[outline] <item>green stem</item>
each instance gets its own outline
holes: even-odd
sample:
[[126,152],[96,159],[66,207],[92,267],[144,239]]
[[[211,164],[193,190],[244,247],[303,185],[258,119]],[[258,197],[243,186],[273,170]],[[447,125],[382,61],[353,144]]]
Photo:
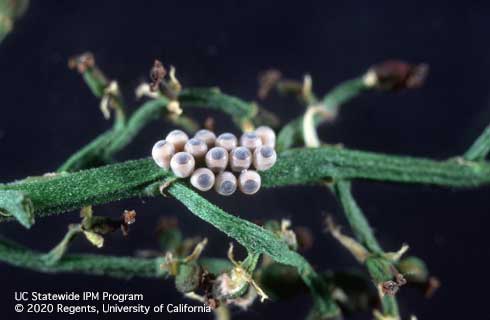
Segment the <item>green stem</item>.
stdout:
[[103,275],[118,278],[130,278],[136,276],[140,277],[161,278],[166,276],[166,271],[159,266],[164,262],[162,258],[148,259],[125,257],[118,257],[102,255],[84,254],[72,254],[63,256],[60,260],[53,264],[48,261],[44,253],[37,252],[13,243],[4,239],[0,239],[0,260],[11,265],[48,273],[68,272],[95,275]]
[[[335,117],[338,112],[339,107],[356,97],[361,93],[369,88],[365,85],[362,77],[358,77],[344,82],[333,88],[330,92],[326,94],[322,101],[322,105],[326,111],[330,113]],[[277,145],[277,149],[280,151],[286,150],[294,146],[300,145],[304,145],[303,134],[303,115],[301,115],[284,126],[278,134]],[[326,120],[324,116],[318,114],[314,116],[314,126],[317,127]]]
[[[43,253],[30,249],[4,238],[0,238],[0,261],[7,263],[11,265],[28,269],[39,272],[52,273],[77,273],[91,275],[109,276],[115,278],[120,278],[127,279],[135,277],[154,278],[164,278],[168,275],[166,269],[160,267],[165,261],[165,257],[149,258],[123,257],[91,254],[63,254],[54,262],[46,258],[49,253]],[[229,270],[232,266],[228,260],[223,259],[203,257],[199,259],[199,264],[211,273],[218,274]]]
[[104,151],[104,157],[108,159],[112,158],[115,154],[125,148],[141,131],[145,127],[151,122],[155,120],[162,119],[167,110],[168,99],[162,97],[158,99],[146,102],[146,103],[136,110],[127,122],[125,126],[119,130],[117,130],[110,142],[109,146]]
[[[402,157],[328,147],[312,149],[292,149],[279,155],[279,160],[273,168],[262,174],[262,185],[267,188],[274,187],[318,183],[326,179],[366,179],[380,181],[429,184],[445,187],[475,187],[490,183],[490,163],[463,163],[456,161],[437,161],[407,157]],[[25,192],[34,204],[34,211],[37,216],[68,211],[92,204],[95,205],[127,198],[140,197],[148,185],[171,176],[171,172],[160,169],[149,159],[140,159],[72,173],[63,173],[55,176],[31,178],[0,186],[0,190],[16,190]],[[9,219],[6,217],[0,217],[0,222]]]
[[[328,316],[338,315],[339,311],[337,307],[331,298],[327,287],[322,279],[304,258],[296,252],[289,249],[288,245],[273,233],[259,226],[230,214],[222,210],[182,184],[178,183],[174,183],[168,188],[167,192],[181,202],[195,215],[212,225],[238,242],[248,250],[251,254],[266,254],[279,263],[295,267],[305,283],[309,288],[315,302],[322,314]],[[156,184],[153,188],[147,189],[152,195],[155,191]]]
[[298,185],[317,182],[321,179],[329,178],[335,180],[366,179],[380,181],[427,184],[448,187],[476,187],[490,183],[490,163],[463,163],[451,160],[447,161],[438,161],[420,158],[386,155],[385,154],[351,150],[334,147],[319,147],[321,148],[291,149],[279,154],[278,161],[272,169],[263,173],[262,178],[264,187],[273,187],[291,185]]
[[63,172],[76,171],[92,167],[97,167],[103,165],[107,163],[107,159],[105,159],[103,155],[105,150],[110,143],[112,139],[115,131],[111,129],[101,134],[97,137],[91,142],[75,153],[70,156],[57,170],[59,172]]
[[323,99],[323,104],[326,110],[336,112],[339,107],[360,95],[363,92],[371,88],[366,85],[363,77],[359,77],[353,79],[342,82],[325,95]]
[[179,99],[184,109],[190,107],[205,107],[228,114],[233,119],[252,118],[257,111],[253,105],[235,97],[223,93],[217,88],[192,88],[188,89],[184,89],[179,95]]
[[[89,203],[93,204],[104,203],[113,200],[132,197],[159,195],[159,188],[164,178],[170,176],[169,172],[160,169],[150,160],[139,160],[73,173],[62,174],[56,177],[34,179],[2,186],[8,189],[23,189],[31,199],[36,213],[62,212],[71,209],[77,208]],[[209,202],[181,182],[174,182],[166,191],[186,206],[192,213],[211,224],[240,243],[251,253],[267,254],[278,262],[296,267],[306,284],[310,286],[314,299],[324,312],[334,313],[338,311],[329,296],[325,286],[321,285],[321,279],[302,256],[288,248],[287,244],[273,233],[247,221],[225,212]]]
[[[356,238],[373,256],[368,259],[365,265],[370,275],[377,285],[385,281],[392,280],[394,275],[391,270],[392,263],[383,257],[384,253],[381,247],[375,237],[373,231],[359,206],[356,202],[352,194],[350,181],[339,181],[334,184],[333,189],[343,208],[344,213]],[[395,297],[386,295],[381,297],[383,314],[391,316],[397,319],[399,318],[398,306]]]
[[70,244],[76,237],[76,236],[82,232],[81,225],[69,225],[68,231],[63,238],[60,243],[42,257],[48,265],[52,265],[58,262],[65,254],[68,250]]
[[372,229],[360,208],[357,204],[351,192],[351,182],[342,180],[334,183],[333,189],[342,206],[345,215],[355,236],[360,243],[367,248],[369,252],[379,254],[383,252],[373,233]]
[[6,36],[12,31],[15,20],[19,19],[26,11],[29,4],[29,0],[0,0],[0,44]]
[[[58,170],[58,172],[70,172],[110,163],[114,155],[129,145],[140,132],[151,122],[164,117],[168,112],[167,108],[168,100],[165,96],[154,100],[148,101],[135,111],[129,119],[123,123],[117,122],[112,129],[100,135],[94,140],[82,149],[71,156]],[[239,99],[222,93],[217,89],[210,89],[189,89],[185,90],[179,95],[179,99],[184,107],[201,107],[221,111],[229,115],[234,119],[238,125],[242,125],[243,121],[254,119],[262,123],[272,122],[270,113],[266,112],[261,112],[256,118],[257,108],[255,105],[245,102]],[[185,118],[179,123],[184,125],[188,128],[194,128],[195,124],[189,122],[189,119]]]
[[484,161],[490,151],[490,126],[488,126],[466,152],[464,155],[464,159],[472,161]]
[[244,121],[251,121],[257,124],[263,125],[276,126],[278,122],[277,117],[271,112],[261,108],[252,103],[246,102],[233,96],[222,93],[218,88],[190,88],[182,91],[179,95],[179,100],[183,106],[184,110],[190,107],[203,107],[222,112],[230,116],[238,127],[242,127]]
[[[165,261],[164,257],[152,258],[118,257],[114,256],[87,254],[70,254],[62,256],[56,263],[48,263],[45,258],[46,254],[41,253],[24,247],[18,244],[5,239],[0,239],[0,261],[7,263],[11,265],[28,269],[39,272],[50,273],[77,273],[90,275],[109,276],[114,278],[129,279],[134,277],[153,278],[159,279],[168,277],[166,269],[160,267]],[[228,271],[233,267],[228,260],[223,259],[203,257],[199,259],[199,264],[208,271],[214,274],[219,274]],[[272,278],[268,283],[268,289],[282,290],[284,284],[281,273],[275,276],[269,272],[268,277]]]

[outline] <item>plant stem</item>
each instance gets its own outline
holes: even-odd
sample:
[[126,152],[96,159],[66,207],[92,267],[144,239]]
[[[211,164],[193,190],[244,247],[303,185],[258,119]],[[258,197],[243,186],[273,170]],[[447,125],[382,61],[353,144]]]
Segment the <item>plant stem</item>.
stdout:
[[[160,98],[146,102],[134,112],[130,118],[123,123],[119,121],[113,128],[97,137],[90,143],[70,157],[58,170],[58,172],[70,172],[110,163],[114,155],[130,144],[133,140],[150,122],[163,118],[168,114],[167,105],[169,101],[164,96]],[[218,89],[208,88],[201,89],[191,89],[183,90],[179,96],[179,101],[183,104],[184,108],[189,107],[200,107],[218,110],[223,112],[231,116],[240,127],[245,120],[255,119],[261,123],[269,123],[273,121],[269,112],[262,112],[257,115],[258,109],[253,104],[247,103],[237,98],[221,93]],[[179,123],[184,124],[189,128],[194,126],[194,124],[189,125],[187,121]]]
[[464,159],[472,161],[484,161],[490,151],[490,126],[487,126],[483,132],[476,140],[466,152],[464,155]]
[[29,4],[29,0],[0,0],[0,44],[6,36],[12,31],[15,20],[19,19],[23,15],[27,9]]
[[[327,93],[323,99],[321,105],[327,113],[331,114],[333,120],[338,112],[339,107],[357,96],[362,92],[370,88],[364,84],[363,77],[358,77],[344,82],[340,84]],[[301,116],[291,121],[284,126],[278,134],[277,146],[278,151],[283,151],[295,146],[304,144],[303,135],[303,114]],[[316,113],[313,119],[315,128],[325,121],[327,118],[320,113]]]
[[341,204],[345,215],[355,236],[360,243],[367,248],[369,252],[379,254],[383,252],[373,233],[372,229],[360,208],[357,204],[351,192],[351,182],[342,180],[333,184],[333,190]]
[[[295,267],[310,290],[317,306],[324,314],[330,316],[339,314],[339,310],[331,298],[327,286],[323,283],[323,279],[319,276],[304,258],[296,252],[289,249],[288,244],[275,234],[259,226],[223,211],[180,182],[175,182],[168,187],[167,192],[182,203],[194,214],[215,227],[240,243],[252,254],[267,254],[277,262]],[[96,203],[105,198],[100,195],[108,197],[107,193],[115,192],[117,193],[116,197],[124,197],[134,191],[139,195],[155,196],[160,194],[159,188],[162,182],[156,182],[152,175],[145,177],[154,182],[142,189],[142,181],[146,178],[142,177],[139,181],[133,181],[135,177],[142,176],[145,171],[156,172],[147,166],[156,166],[147,160],[131,161],[117,171],[109,170],[101,172],[102,170],[116,166],[110,166],[68,174],[61,175],[58,179],[47,179],[55,185],[46,186],[41,193],[51,193],[60,181],[55,181],[61,179],[65,189],[57,195],[62,197],[66,194],[77,195],[78,191],[66,189],[68,185],[74,183],[80,192],[90,192],[91,203]],[[110,187],[121,183],[126,180],[124,188],[118,193]],[[98,183],[98,185],[83,185],[83,180]],[[35,206],[50,203],[50,201],[44,202],[33,201]],[[34,188],[29,188],[31,191],[30,195],[34,195]],[[40,179],[28,183],[39,183]],[[58,262],[62,263],[67,258],[64,258]],[[65,180],[71,176],[74,180]],[[96,192],[101,192],[97,196],[93,196]],[[88,175],[82,178],[80,174]],[[67,200],[69,196],[62,199]]]
[[[383,257],[384,253],[381,247],[376,239],[370,226],[362,211],[356,202],[352,194],[350,181],[345,181],[341,180],[334,184],[333,189],[343,208],[344,213],[356,238],[361,244],[365,246],[369,253],[375,256],[369,263],[364,264],[378,286],[380,282],[394,279],[390,268],[382,268],[378,266],[386,264],[392,265],[393,264]],[[399,319],[400,317],[396,300],[393,296],[384,295],[380,297],[382,304],[383,314]]]
[[110,143],[104,151],[104,158],[111,159],[115,154],[123,149],[139,134],[141,130],[154,120],[162,119],[167,112],[168,99],[162,97],[158,99],[149,101],[144,104],[134,112],[124,127],[114,133]]
[[60,260],[53,264],[46,259],[44,253],[37,252],[3,239],[0,239],[0,260],[11,265],[48,273],[71,272],[95,275],[104,275],[119,278],[130,278],[134,276],[145,277],[165,277],[166,271],[159,266],[163,263],[163,258],[146,259],[126,257],[118,257],[102,255],[84,254],[72,254],[63,256]]
[[[331,298],[328,289],[321,278],[304,258],[296,252],[291,250],[286,243],[270,231],[248,221],[227,213],[205,199],[181,183],[174,183],[166,191],[183,204],[195,215],[212,225],[238,242],[247,249],[250,254],[266,254],[272,258],[276,262],[295,267],[305,283],[309,287],[316,304],[323,314],[330,316],[338,314],[339,310]],[[146,189],[151,194],[157,192],[159,184],[156,184]]]
[[[326,179],[364,179],[395,182],[428,184],[446,187],[474,187],[490,183],[490,163],[462,163],[455,161],[436,161],[416,158],[393,156],[328,147],[312,149],[293,149],[279,155],[279,160],[273,168],[262,175],[262,183],[264,187],[274,187],[318,183]],[[91,204],[95,205],[123,199],[143,196],[145,188],[151,184],[171,176],[171,172],[160,169],[149,159],[140,159],[72,173],[61,173],[56,176],[31,178],[0,186],[0,190],[17,190],[25,192],[32,202],[36,216],[69,211]],[[1,216],[0,222],[9,218]]]
[[393,182],[427,184],[448,187],[474,187],[490,183],[490,163],[461,163],[457,161],[438,161],[420,158],[387,155],[378,153],[351,150],[334,147],[315,148],[291,149],[279,154],[278,161],[272,169],[264,172],[262,176],[263,186],[268,187],[273,187],[291,185],[298,185],[317,182],[321,179],[329,178],[335,180],[348,179],[364,179]]

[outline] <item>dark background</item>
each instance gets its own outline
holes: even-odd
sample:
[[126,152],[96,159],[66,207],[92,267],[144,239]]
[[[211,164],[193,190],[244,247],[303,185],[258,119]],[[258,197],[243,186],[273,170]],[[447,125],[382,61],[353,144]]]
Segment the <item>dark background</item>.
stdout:
[[[388,58],[430,63],[430,75],[424,89],[396,94],[366,94],[345,106],[336,125],[321,128],[321,138],[328,143],[343,143],[349,148],[443,159],[463,153],[490,120],[489,89],[490,57],[488,7],[475,4],[436,4],[391,1],[371,2],[259,2],[230,0],[221,2],[197,1],[32,1],[27,13],[0,47],[0,79],[1,105],[0,128],[0,177],[2,182],[53,171],[72,153],[110,126],[98,112],[98,100],[92,96],[78,75],[67,68],[67,57],[88,50],[95,54],[98,64],[110,77],[118,80],[132,109],[139,104],[134,100],[133,90],[146,76],[154,58],[176,66],[178,77],[184,86],[219,86],[223,91],[250,100],[256,99],[256,77],[259,71],[272,67],[280,68],[287,77],[300,78],[307,71],[313,76],[315,92],[322,94],[341,81],[360,75],[370,65]],[[488,238],[489,188],[463,191],[420,186],[359,182],[354,185],[355,194],[386,250],[397,250],[405,241],[411,245],[410,253],[426,259],[432,273],[441,279],[443,286],[431,300],[426,300],[417,292],[403,287],[398,297],[403,315],[416,314],[421,319],[490,318],[487,310],[489,253]],[[320,270],[330,268],[336,270],[356,266],[356,261],[329,236],[322,233],[322,222],[326,212],[334,213],[340,223],[346,224],[334,199],[319,187],[291,187],[278,190],[264,190],[252,198],[239,195],[226,199],[210,194],[209,198],[227,211],[247,219],[291,217],[293,224],[310,226],[316,237],[315,247],[304,255]],[[185,302],[169,281],[136,279],[124,281],[101,277],[75,275],[47,275],[1,265],[0,271],[2,319],[28,319],[27,315],[13,314],[14,290],[53,292],[96,290],[100,291],[144,293],[146,304]],[[96,250],[80,237],[73,246],[73,251],[129,255],[142,248],[158,249],[152,231],[160,215],[176,215],[187,235],[207,235],[211,240],[206,255],[225,256],[229,239],[193,216],[171,198],[125,201],[95,208],[96,213],[117,216],[126,208],[136,208],[139,216],[127,240],[118,234],[107,238],[104,249]],[[14,223],[0,225],[0,233],[36,249],[47,251],[61,239],[69,223],[78,221],[77,212],[39,220],[30,232]],[[234,311],[235,319],[256,319],[276,317],[302,319],[309,309],[309,297],[300,297],[294,300],[254,305],[249,312]],[[122,160],[148,156],[153,143],[171,129],[164,121],[151,124],[118,158]],[[263,103],[287,121],[303,110],[293,99],[274,98]],[[218,122],[218,131],[233,129],[228,121]],[[136,319],[133,314],[116,314],[117,319]],[[202,110],[193,114],[203,119]],[[76,319],[89,319],[81,313]],[[366,314],[358,319],[368,319],[372,315]],[[175,318],[191,318],[184,314]]]

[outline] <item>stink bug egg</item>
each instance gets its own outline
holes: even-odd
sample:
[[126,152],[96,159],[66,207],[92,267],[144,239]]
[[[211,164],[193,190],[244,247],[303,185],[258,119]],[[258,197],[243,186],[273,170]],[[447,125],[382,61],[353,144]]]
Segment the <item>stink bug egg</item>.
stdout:
[[222,147],[228,151],[228,152],[235,148],[237,145],[237,139],[234,134],[228,133],[223,133],[217,137],[216,142],[215,141],[216,146]]
[[252,156],[250,150],[247,148],[243,146],[235,148],[231,151],[230,156],[230,166],[232,170],[232,171],[237,172],[242,172],[241,171],[249,168],[251,164],[252,160]]
[[252,151],[253,151],[257,148],[262,145],[262,141],[258,135],[254,132],[246,132],[241,136],[240,141],[241,146],[247,147],[248,148]]
[[195,161],[192,155],[187,152],[177,152],[172,158],[170,164],[172,170],[175,175],[180,178],[185,178],[190,176],[194,170],[195,166]]
[[208,150],[207,144],[201,140],[196,138],[191,138],[193,139],[188,140],[184,147],[184,150],[189,153],[197,159],[203,159],[206,154]]
[[156,143],[155,144],[152,149],[152,157],[156,164],[161,167],[165,169],[169,169],[170,167],[170,163],[171,159],[175,152],[174,146],[170,143],[165,140],[161,140]]
[[210,169],[206,168],[200,168],[196,170],[195,170],[191,177],[190,181],[193,186],[197,189],[201,191],[207,191],[211,189],[214,185],[215,181],[215,176],[214,174]]
[[173,144],[176,152],[184,151],[184,147],[189,138],[188,137],[188,136],[184,131],[180,130],[172,130],[167,136],[165,140]]
[[261,140],[263,145],[268,146],[272,148],[275,148],[276,138],[275,132],[270,127],[264,126],[259,126],[255,131],[255,133],[259,136]]
[[206,129],[202,129],[196,132],[194,137],[205,142],[207,144],[208,148],[212,148],[214,146],[216,138],[216,135],[211,131]]
[[205,158],[206,166],[214,172],[220,172],[225,170],[228,164],[228,160],[229,158],[228,153],[224,148],[220,147],[214,147],[208,151]]
[[237,180],[235,176],[230,172],[228,171],[224,171],[219,174],[216,178],[215,185],[215,189],[217,193],[221,195],[228,196],[232,194],[236,191],[237,187]]
[[238,184],[241,191],[245,194],[250,195],[254,194],[260,189],[261,183],[261,178],[259,174],[255,171],[251,170],[244,170],[240,175],[238,180]]
[[266,146],[261,146],[254,151],[253,158],[253,164],[255,168],[259,171],[264,171],[270,169],[275,163],[277,159],[277,155],[275,151],[272,147]]

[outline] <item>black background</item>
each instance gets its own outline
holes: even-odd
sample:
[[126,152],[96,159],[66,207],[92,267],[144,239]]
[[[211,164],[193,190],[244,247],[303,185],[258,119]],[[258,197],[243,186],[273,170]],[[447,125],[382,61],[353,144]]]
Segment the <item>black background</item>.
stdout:
[[[98,104],[78,75],[67,68],[67,57],[88,50],[92,51],[101,67],[110,77],[118,80],[131,107],[136,108],[133,90],[146,76],[154,58],[176,66],[178,77],[184,86],[219,86],[223,91],[250,100],[255,99],[257,72],[275,66],[288,77],[299,78],[308,71],[313,77],[315,91],[320,95],[339,82],[359,75],[371,64],[390,58],[429,63],[431,70],[427,85],[420,90],[395,94],[366,94],[345,106],[336,125],[321,128],[321,138],[328,143],[342,143],[350,148],[442,159],[461,154],[490,120],[489,87],[490,57],[488,7],[469,3],[436,4],[390,1],[372,2],[338,1],[262,2],[222,1],[33,1],[25,17],[16,24],[15,31],[0,45],[0,176],[2,182],[53,171],[72,153],[110,126],[98,112]],[[423,299],[418,292],[403,288],[398,296],[403,315],[416,314],[422,319],[490,318],[486,308],[488,287],[488,188],[465,191],[419,186],[358,182],[353,189],[385,250],[397,250],[405,241],[411,245],[411,252],[427,261],[431,271],[441,279],[443,286],[430,301]],[[252,198],[236,195],[227,200],[210,194],[209,199],[232,213],[248,219],[290,217],[294,224],[310,226],[316,237],[314,248],[305,254],[315,267],[338,269],[356,266],[356,262],[329,236],[322,233],[322,222],[326,212],[334,213],[340,223],[346,224],[334,199],[319,187],[291,187],[277,190],[264,190]],[[37,317],[13,313],[14,291],[64,292],[99,291],[143,293],[147,304],[184,302],[170,281],[136,279],[124,281],[101,277],[74,275],[47,275],[1,265],[0,270],[0,307],[7,319],[28,319]],[[152,230],[161,215],[176,215],[187,235],[207,235],[211,240],[206,255],[224,257],[230,240],[193,216],[171,198],[127,201],[95,208],[97,213],[118,216],[124,208],[136,208],[139,217],[127,240],[119,235],[110,236],[102,250],[93,249],[83,238],[74,242],[73,251],[128,255],[141,248],[157,249]],[[76,213],[39,220],[30,232],[13,223],[0,225],[0,233],[39,250],[48,250],[62,238],[68,224],[78,220]],[[308,312],[309,298],[301,297],[293,300],[254,305],[248,312],[234,311],[235,319],[256,319],[278,317],[300,319]],[[164,121],[151,124],[118,158],[122,160],[147,156],[154,142],[171,129]],[[303,112],[293,99],[274,98],[263,103],[287,120]],[[218,122],[218,132],[232,129],[230,122],[224,119]],[[129,314],[116,314],[117,319],[134,319],[139,317]],[[203,120],[203,110],[192,114]],[[183,314],[175,318],[202,318]],[[82,314],[77,319],[91,318]]]

